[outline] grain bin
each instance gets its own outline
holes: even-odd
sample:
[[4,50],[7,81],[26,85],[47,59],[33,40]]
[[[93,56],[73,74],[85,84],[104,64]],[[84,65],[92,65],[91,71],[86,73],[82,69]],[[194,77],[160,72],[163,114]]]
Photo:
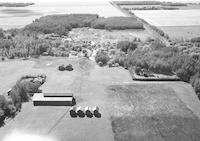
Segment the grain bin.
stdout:
[[76,108],[76,112],[79,117],[85,117],[85,114],[81,107],[82,106],[80,106]]
[[100,118],[101,117],[101,113],[99,111],[99,107],[98,106],[94,106],[92,110],[95,117]]
[[73,107],[70,108],[69,113],[70,111],[70,116],[73,117],[77,117],[76,109],[77,108],[73,106]]
[[92,117],[93,117],[92,109],[88,106],[86,108],[85,106],[84,112],[86,116],[91,118]]

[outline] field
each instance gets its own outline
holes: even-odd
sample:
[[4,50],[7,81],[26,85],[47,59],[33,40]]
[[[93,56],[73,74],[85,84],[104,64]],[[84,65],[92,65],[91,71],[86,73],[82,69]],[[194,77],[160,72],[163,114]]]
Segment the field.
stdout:
[[[181,82],[167,83],[156,82],[151,84],[145,83],[133,82],[128,71],[122,68],[117,68],[99,67],[94,62],[80,58],[66,58],[42,57],[39,59],[6,61],[0,63],[1,71],[1,93],[5,92],[8,89],[15,83],[18,78],[25,74],[38,74],[42,73],[47,75],[47,82],[42,87],[43,92],[73,92],[77,99],[77,105],[83,106],[99,106],[102,117],[100,118],[70,118],[68,111],[69,107],[34,107],[32,102],[24,103],[21,112],[12,120],[7,121],[5,126],[0,128],[0,139],[1,141],[4,137],[13,133],[18,133],[35,136],[36,135],[53,138],[57,141],[72,140],[85,140],[89,141],[98,140],[115,141],[120,140],[126,133],[127,137],[122,140],[135,139],[146,139],[150,136],[149,140],[160,139],[172,140],[175,139],[175,135],[171,133],[169,129],[173,128],[172,132],[182,135],[182,131],[186,132],[185,139],[191,139],[191,135],[195,140],[199,135],[199,121],[196,116],[200,116],[198,108],[200,103],[189,85]],[[70,63],[74,66],[74,71],[70,72],[58,72],[57,67],[63,63],[67,64]],[[154,125],[156,129],[149,130],[148,127],[153,128]],[[153,135],[154,131],[157,133],[155,137]],[[187,124],[182,125],[186,120]],[[160,132],[164,134],[163,137]],[[130,116],[130,110],[132,114]],[[123,130],[125,127],[129,126]]]
[[114,116],[110,119],[112,119],[112,127],[115,137],[114,135],[116,141],[144,140],[148,140],[153,141],[153,140],[168,141],[180,140],[185,141],[198,139],[200,136],[199,131],[200,131],[199,127],[200,123],[198,118],[190,111],[176,95],[174,90],[172,86],[161,84],[156,85],[148,83],[150,84],[136,84],[123,86],[117,85],[110,86],[108,89],[109,93],[111,93],[111,98],[117,100],[113,100],[114,105],[115,109]]
[[169,37],[173,40],[185,40],[190,39],[196,37],[200,37],[200,35],[199,30],[200,32],[200,26],[163,26],[159,28],[162,29],[165,33],[169,35]]

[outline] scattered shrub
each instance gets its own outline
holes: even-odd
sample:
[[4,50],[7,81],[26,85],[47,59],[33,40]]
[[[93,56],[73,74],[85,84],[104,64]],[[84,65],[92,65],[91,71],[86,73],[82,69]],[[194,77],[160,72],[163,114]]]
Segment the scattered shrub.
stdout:
[[168,64],[166,64],[166,62],[159,60],[158,60],[153,64],[154,65],[150,67],[150,71],[151,70],[156,73],[163,74],[171,74],[172,73],[172,69],[170,65]]
[[126,53],[129,51],[133,51],[137,48],[138,44],[133,42],[127,41],[121,41],[117,43],[117,48]]
[[196,93],[200,100],[200,72],[197,72],[193,77],[192,75],[190,82],[194,88],[194,89]]
[[0,39],[3,38],[4,38],[4,33],[3,29],[0,28]]
[[106,65],[110,59],[108,55],[105,51],[99,50],[101,51],[98,51],[95,57],[96,62],[99,64],[100,61],[102,64],[102,65]]
[[28,101],[30,96],[29,97],[28,93],[35,93],[40,92],[39,88],[46,80],[46,76],[42,75],[34,76],[29,75],[21,77],[12,88],[10,94],[11,98],[13,103],[16,108],[16,110],[20,111],[22,103],[22,102],[26,102]]
[[13,104],[9,103],[8,104],[6,108],[5,110],[4,108],[5,116],[10,117],[14,117],[16,113],[16,108]]
[[178,77],[182,79],[183,81],[188,82],[190,81],[191,75],[192,77],[195,73],[194,71],[195,69],[196,61],[192,58],[188,58],[190,59],[185,60],[184,65],[183,63],[180,69],[178,69],[178,71],[176,73]]
[[7,116],[8,117],[14,116],[16,111],[14,105],[13,104],[8,102],[5,97],[4,95],[0,95],[0,124],[1,126],[3,122],[4,124],[4,120]]
[[141,71],[141,67],[136,66],[138,67],[135,68],[135,72],[138,76]]
[[5,109],[7,103],[6,99],[4,95],[0,95],[0,109]]
[[1,108],[0,110],[0,125],[1,127],[4,123],[5,118],[5,114],[3,110]]

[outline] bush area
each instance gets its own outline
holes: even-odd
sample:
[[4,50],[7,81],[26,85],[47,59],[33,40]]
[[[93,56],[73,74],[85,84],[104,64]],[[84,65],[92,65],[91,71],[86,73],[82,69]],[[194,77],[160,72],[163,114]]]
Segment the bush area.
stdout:
[[96,55],[95,57],[95,61],[101,66],[103,66],[107,64],[110,59],[107,53],[108,52],[102,51],[104,50],[99,50]]
[[[186,82],[190,82],[194,88],[196,93],[200,98],[200,56],[199,54],[191,55],[193,54],[188,54],[180,50],[176,47],[170,46],[172,47],[167,47],[159,40],[154,40],[149,46],[143,47],[135,48],[135,50],[128,51],[128,55],[120,55],[118,60],[123,60],[125,65],[130,68],[134,68],[135,72],[138,74],[143,69],[147,70],[147,72],[154,72],[152,73],[171,75],[175,74],[182,80]],[[128,48],[125,48],[125,52],[126,50]]]
[[138,44],[133,41],[119,41],[117,44],[117,48],[121,50],[121,51],[126,53],[130,51],[133,51],[137,48]]
[[7,31],[8,37],[0,38],[0,56],[10,58],[8,59],[13,59],[17,57],[22,57],[26,58],[30,56],[34,57],[35,56],[44,55],[46,54],[52,56],[65,56],[65,57],[69,55],[69,49],[70,47],[68,43],[66,42],[62,42],[61,38],[57,37],[57,35],[55,34],[40,35],[40,34],[30,32],[21,30],[13,30],[15,29]]
[[146,48],[138,48],[134,51],[129,53],[128,56],[129,65],[134,66],[147,69],[148,70],[156,73],[171,74],[172,74],[172,68],[170,65],[170,59],[176,55],[177,49],[172,47],[166,47],[163,43],[158,40],[157,40],[151,44],[150,47]]
[[0,95],[0,125],[1,127],[4,123],[5,118],[8,117],[13,117],[15,115],[16,109],[12,103],[13,102],[8,101],[5,97],[4,95]]
[[192,38],[191,41],[192,42],[200,42],[200,37],[194,37],[196,38]]
[[96,29],[105,29],[109,30],[116,29],[120,30],[129,29],[144,29],[143,24],[140,22],[136,20],[138,19],[131,17],[111,17],[107,18],[100,18],[93,22],[92,27]]
[[41,90],[39,90],[39,88],[46,80],[46,76],[44,75],[38,75],[34,76],[30,75],[28,75],[20,78],[8,93],[8,97],[7,99],[4,95],[0,95],[0,125],[3,125],[4,121],[6,117],[14,117],[16,112],[21,110],[21,108],[22,102],[26,102],[28,101],[30,96],[29,93],[34,93],[41,92]]

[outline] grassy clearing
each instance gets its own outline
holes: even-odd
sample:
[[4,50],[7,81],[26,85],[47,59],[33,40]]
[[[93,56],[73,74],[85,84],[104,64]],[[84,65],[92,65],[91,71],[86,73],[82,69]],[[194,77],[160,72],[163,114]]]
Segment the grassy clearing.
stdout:
[[199,120],[176,96],[175,92],[169,87],[164,84],[135,84],[123,86],[117,85],[108,87],[108,93],[113,97],[119,100],[120,102],[111,101],[115,104],[115,108],[113,117],[111,118],[111,122],[115,140],[116,141],[145,140],[153,141],[154,140],[166,140],[168,141],[181,140],[185,141],[190,140],[195,140],[199,138],[200,124]]

